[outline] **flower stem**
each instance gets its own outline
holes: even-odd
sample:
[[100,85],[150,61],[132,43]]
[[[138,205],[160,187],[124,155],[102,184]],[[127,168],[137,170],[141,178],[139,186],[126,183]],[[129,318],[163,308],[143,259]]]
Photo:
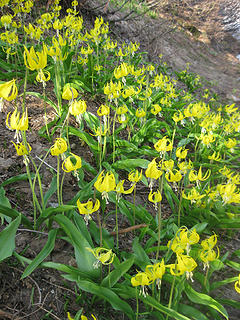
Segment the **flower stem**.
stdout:
[[[176,276],[174,276],[171,288],[169,300],[168,307],[170,309],[172,304],[173,294],[175,284]],[[166,320],[168,320],[169,316],[170,315],[167,315]]]

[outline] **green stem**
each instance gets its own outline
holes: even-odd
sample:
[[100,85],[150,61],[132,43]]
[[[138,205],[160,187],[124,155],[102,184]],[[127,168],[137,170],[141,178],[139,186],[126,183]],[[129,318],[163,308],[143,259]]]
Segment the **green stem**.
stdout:
[[134,205],[133,208],[133,226],[135,226],[136,220],[136,184],[134,188],[134,192],[133,205]]
[[113,137],[113,164],[115,161],[115,129],[116,117],[116,113],[115,111],[113,122],[112,139]]
[[99,227],[100,239],[100,247],[102,247],[102,228],[100,216],[98,211],[97,213],[97,218]]
[[59,207],[61,203],[60,190],[60,185],[59,181],[60,177],[60,159],[58,155],[57,158],[57,191],[58,203]]
[[60,189],[60,204],[63,205],[63,184],[66,173],[65,171],[64,171],[61,182]]
[[157,211],[158,219],[158,243],[157,247],[156,260],[158,260],[159,254],[159,250],[161,239],[161,202],[159,202],[158,205],[158,213]]
[[47,120],[46,104],[46,93],[45,86],[43,86],[43,91],[44,107],[44,112],[45,124],[47,135],[50,141],[49,129],[48,131]]
[[139,310],[139,305],[138,296],[138,292],[137,287],[135,288],[136,292],[136,320],[138,320]]
[[115,212],[116,224],[116,235],[117,249],[117,253],[119,249],[119,242],[118,227],[118,209],[117,211],[118,207],[118,201],[116,201],[116,208]]
[[[173,294],[175,284],[176,276],[174,276],[171,288],[169,300],[168,307],[170,309],[172,304]],[[170,315],[167,315],[166,320],[168,320],[169,316]]]

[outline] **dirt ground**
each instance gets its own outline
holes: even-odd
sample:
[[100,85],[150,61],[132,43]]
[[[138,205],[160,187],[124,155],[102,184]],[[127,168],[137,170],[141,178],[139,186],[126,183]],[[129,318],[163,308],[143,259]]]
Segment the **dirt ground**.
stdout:
[[[111,15],[112,7],[102,8],[101,12],[104,18],[109,20],[112,36],[128,41],[134,41],[141,42],[141,50],[148,52],[149,61],[156,61],[161,53],[163,59],[172,69],[185,69],[188,62],[189,70],[198,74],[205,79],[204,84],[216,90],[223,102],[240,101],[240,63],[235,57],[240,51],[240,45],[230,35],[223,32],[221,21],[221,17],[217,15],[218,9],[218,1],[202,0],[202,5],[197,1],[183,1],[186,5],[182,11],[173,6],[167,1],[163,1],[164,5],[157,9],[158,17],[154,19],[141,16],[131,20],[123,19],[124,13],[119,11]],[[0,264],[0,319],[27,319],[31,320],[48,319],[66,319],[67,310],[73,315],[82,308],[87,316],[95,310],[88,310],[88,305],[83,302],[91,298],[77,290],[72,283],[63,280],[57,271],[39,269],[24,280],[20,280],[24,267],[17,262],[15,258],[11,258]],[[0,116],[0,183],[17,174],[25,173],[25,167],[21,158],[16,156],[15,149],[10,143],[12,139],[12,132],[5,127],[6,114],[12,107],[6,103],[3,112]],[[37,132],[44,123],[42,102],[38,98],[29,97],[27,102],[31,129],[28,140],[37,156],[42,154],[52,145],[47,141],[39,137]],[[33,233],[20,228],[17,233],[16,242],[16,251],[23,254],[30,259],[34,258],[44,245],[47,239],[45,234]],[[13,208],[28,215],[31,204],[30,191],[27,182],[22,181],[5,187],[6,194]],[[60,239],[50,257],[52,261],[74,265],[73,254],[71,247]],[[93,22],[98,12],[96,1],[85,0],[81,9],[81,13],[89,25]],[[123,319],[121,314],[115,312],[111,314],[105,305],[100,302],[93,305],[101,319]],[[65,181],[65,201],[69,200],[75,192],[76,180],[69,175]],[[239,249],[240,239],[234,235],[233,239],[222,237],[222,247],[228,244],[230,252]],[[240,320],[240,311],[229,308],[230,320]],[[49,168],[45,167],[43,173],[46,189],[50,179]],[[235,292],[230,285],[225,292],[226,297],[237,298]],[[122,237],[120,246],[127,245],[129,239]],[[50,108],[48,112],[49,122],[54,116]],[[55,158],[48,162],[52,167],[56,167]],[[192,20],[186,18],[191,14]],[[195,14],[197,10],[201,10],[199,14]],[[216,6],[209,6],[214,2]]]

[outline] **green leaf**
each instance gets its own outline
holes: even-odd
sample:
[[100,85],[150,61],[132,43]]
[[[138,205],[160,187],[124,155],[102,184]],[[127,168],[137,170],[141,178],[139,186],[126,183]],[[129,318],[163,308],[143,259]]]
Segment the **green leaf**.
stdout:
[[[138,297],[138,298],[146,304],[158,311],[173,318],[173,319],[180,320],[192,320],[192,319],[187,317],[172,309],[165,306],[160,303],[155,299],[149,295],[148,294],[145,298],[144,296],[139,294]],[[130,298],[135,298],[136,296],[136,287],[135,289],[131,287],[127,286],[120,286],[122,287],[116,290],[119,294],[120,295],[122,294],[127,296]]]
[[56,236],[58,231],[57,229],[53,229],[49,231],[48,235],[48,239],[45,245],[41,251],[40,252],[28,266],[22,275],[21,279],[23,279],[30,275],[41,263],[52,251],[54,249]]
[[[9,184],[15,183],[15,182],[28,180],[28,175],[26,174],[19,174],[21,175],[17,175],[6,180],[2,183],[1,182],[0,187],[3,187]],[[35,176],[32,172],[31,175],[32,180]]]
[[222,286],[226,285],[230,283],[236,282],[238,279],[238,277],[231,277],[233,278],[228,278],[221,281],[218,281],[211,284],[210,289],[212,291]]
[[120,299],[118,295],[110,289],[109,288],[103,287],[89,281],[84,280],[80,280],[76,282],[78,283],[77,284],[82,291],[88,292],[97,296],[109,302],[115,310],[119,310],[126,314],[130,319],[135,319],[135,314],[132,309],[127,302],[124,301]]
[[193,303],[200,304],[210,307],[216,310],[220,313],[227,319],[228,319],[228,315],[227,312],[223,306],[215,300],[209,296],[205,294],[200,293],[194,290],[190,285],[186,283],[185,286],[185,292],[188,297]]
[[69,134],[74,135],[78,137],[84,141],[90,148],[92,152],[96,155],[98,151],[98,144],[96,140],[89,134],[83,131],[77,129],[73,127],[69,126]]
[[135,237],[132,247],[134,252],[135,258],[135,262],[140,268],[145,269],[146,265],[151,264],[151,262],[148,256],[145,251],[140,244],[139,241],[138,237]]
[[55,174],[52,179],[51,183],[48,189],[44,195],[44,204],[46,208],[46,206],[48,201],[56,191],[57,189],[57,178]]
[[61,212],[65,212],[70,211],[76,209],[76,206],[74,205],[61,205],[55,208],[53,207],[46,208],[48,209],[43,210],[41,215],[37,220],[37,227],[38,227],[47,219],[48,219],[55,214]]
[[119,170],[123,169],[127,170],[132,169],[137,167],[144,168],[144,169],[147,168],[150,161],[149,161],[145,159],[141,159],[137,158],[139,159],[129,159],[116,161],[116,162],[112,164],[112,167]]
[[86,112],[83,114],[83,118],[86,122],[88,126],[92,131],[94,127],[96,130],[100,125],[100,123],[99,118],[92,113],[90,112]]
[[234,262],[235,261],[226,260],[225,264],[229,266],[238,271],[240,271],[240,263]]
[[91,246],[92,247],[94,247],[94,245],[91,237],[85,222],[82,216],[78,213],[74,212],[74,217],[73,219],[77,227],[82,234],[86,239]]
[[0,261],[4,260],[6,258],[11,256],[15,248],[15,240],[16,232],[20,223],[21,219],[21,216],[19,216],[9,224],[4,230],[0,232]]
[[31,229],[32,229],[32,223],[23,215],[16,210],[5,206],[0,204],[0,213],[1,213],[7,216],[12,218],[13,219],[18,218],[20,215],[21,219],[21,223],[25,225],[27,227]]
[[[0,204],[1,204],[8,208],[12,208],[11,207],[10,203],[8,199],[5,195],[5,191],[3,187],[0,187]],[[11,222],[11,218],[5,215],[2,215],[0,212],[0,216],[2,219],[2,221],[4,221],[4,217],[9,224]]]
[[125,261],[120,264],[117,265],[114,263],[113,262],[115,269],[106,276],[103,280],[101,284],[102,286],[107,287],[113,287],[124,274],[128,272],[128,271],[132,266],[134,262],[134,257],[132,256],[131,258]]
[[190,319],[195,320],[210,320],[204,314],[197,309],[191,306],[180,303],[179,305],[178,303],[178,311],[186,316],[190,317]]
[[95,269],[93,265],[96,260],[96,259],[93,254],[86,249],[86,247],[92,248],[88,241],[87,240],[83,235],[76,227],[66,216],[60,214],[58,215],[53,217],[53,218],[62,228],[68,237],[70,242],[73,246],[75,251],[75,255],[78,267],[80,271],[84,272],[89,276],[95,278],[99,277],[99,270]]

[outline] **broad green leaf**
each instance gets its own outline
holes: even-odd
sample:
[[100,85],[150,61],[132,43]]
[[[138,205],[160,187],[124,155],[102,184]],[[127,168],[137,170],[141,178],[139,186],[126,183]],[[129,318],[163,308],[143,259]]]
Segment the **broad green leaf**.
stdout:
[[4,230],[0,232],[0,261],[4,260],[6,258],[11,256],[15,248],[15,240],[16,232],[20,223],[21,219],[21,218],[20,214],[16,219],[11,222]]
[[188,297],[193,303],[200,304],[211,307],[212,308],[216,310],[220,313],[227,319],[228,319],[228,315],[227,312],[223,306],[215,300],[209,296],[205,294],[195,291],[190,285],[186,283],[185,286],[185,292]]
[[86,223],[83,218],[79,213],[74,212],[74,215],[73,219],[75,223],[75,224],[79,230],[86,239],[91,246],[92,247],[94,247],[93,241],[92,240],[90,234],[86,225]]
[[98,269],[94,269],[93,265],[96,260],[96,259],[93,254],[86,249],[87,247],[91,248],[91,246],[84,236],[83,235],[76,227],[66,216],[60,214],[58,215],[53,217],[53,218],[62,228],[68,237],[70,242],[73,246],[75,251],[75,255],[78,267],[80,271],[85,272],[89,276],[95,278],[99,276],[99,271]]
[[[143,295],[139,295],[138,298],[146,304],[152,308],[174,319],[179,320],[192,320],[192,319],[184,315],[183,315],[176,311],[163,305],[160,303],[155,299],[149,295],[148,294],[145,298]],[[134,288],[127,286],[121,286],[121,288],[117,289],[116,292],[117,292],[121,295],[122,294],[124,294],[130,298],[135,298],[136,296],[136,288]]]
[[130,319],[135,319],[135,314],[132,309],[127,302],[124,301],[120,299],[118,295],[110,289],[85,280],[81,280],[77,281],[77,284],[82,291],[88,292],[97,296],[98,297],[107,301],[111,304],[114,309],[119,310],[126,314]]
[[106,276],[103,280],[101,284],[102,286],[107,287],[113,287],[124,274],[128,272],[128,271],[132,266],[134,262],[134,257],[131,257],[131,258],[125,261],[118,265],[117,265],[113,262],[115,269]]
[[[1,182],[0,187],[3,187],[9,184],[15,183],[15,182],[28,180],[28,175],[26,174],[19,174],[21,175],[17,175],[6,180],[2,183]],[[31,175],[32,180],[35,176],[32,172]]]
[[100,123],[99,118],[92,113],[90,112],[86,112],[83,114],[83,118],[86,122],[88,126],[92,131],[94,127],[96,130],[100,125]]
[[[5,206],[6,207],[11,208],[11,205],[7,197],[6,197],[4,188],[0,186],[0,204]],[[0,212],[0,216],[2,219],[2,224],[4,220],[4,217],[9,224],[11,222],[11,218],[9,216],[3,215]]]
[[41,215],[37,220],[37,226],[39,227],[45,220],[50,218],[51,217],[55,214],[61,212],[63,213],[64,212],[70,211],[76,209],[76,206],[72,205],[61,205],[55,208],[53,207],[46,208],[48,209],[43,210]]
[[210,289],[212,291],[222,286],[226,285],[230,283],[236,282],[238,279],[238,277],[231,277],[233,278],[228,278],[221,281],[218,281],[211,284]]
[[5,206],[0,204],[0,213],[1,213],[7,216],[12,218],[13,219],[18,218],[20,215],[21,219],[21,223],[25,225],[27,227],[31,229],[33,228],[32,223],[23,215],[16,210]]
[[44,195],[44,204],[46,208],[46,206],[48,201],[56,191],[57,189],[57,178],[55,174],[52,179],[51,183],[48,189]]
[[195,320],[211,320],[208,318],[201,312],[197,309],[191,306],[184,304],[180,303],[179,305],[178,303],[178,311],[186,316],[190,317],[190,319]]
[[220,303],[228,305],[236,309],[239,309],[240,311],[240,305],[239,301],[237,301],[230,299],[221,299],[219,298],[218,300]]
[[145,159],[125,159],[127,160],[122,160],[116,161],[116,162],[112,164],[113,168],[120,170],[123,169],[127,170],[132,169],[137,167],[144,168],[144,169],[147,168],[150,161],[149,161]]
[[97,141],[89,134],[87,132],[83,131],[81,131],[73,127],[69,126],[69,134],[74,135],[78,137],[84,141],[90,148],[95,155],[96,155],[99,149]]
[[[85,272],[82,272],[77,268],[63,264],[49,261],[50,262],[43,262],[38,266],[44,268],[49,268],[57,270],[69,274],[67,275],[71,275],[73,280],[69,280],[71,281],[75,281],[80,278],[83,279],[87,278],[87,276]],[[32,264],[32,260],[23,256],[22,256],[15,252],[13,252],[13,255],[22,263]],[[65,277],[65,275],[61,275],[64,277]]]
[[48,239],[42,250],[40,252],[28,266],[22,275],[21,279],[23,279],[30,275],[41,263],[52,251],[54,249],[56,236],[58,231],[57,229],[53,229],[49,231],[48,235]]
[[138,237],[135,237],[132,247],[134,252],[135,258],[135,263],[140,267],[143,269],[145,269],[146,265],[151,264],[151,262],[148,256],[145,251],[140,244],[139,241]]
[[226,260],[225,264],[226,262],[226,266],[227,265],[240,272],[240,263],[235,262],[230,260]]

